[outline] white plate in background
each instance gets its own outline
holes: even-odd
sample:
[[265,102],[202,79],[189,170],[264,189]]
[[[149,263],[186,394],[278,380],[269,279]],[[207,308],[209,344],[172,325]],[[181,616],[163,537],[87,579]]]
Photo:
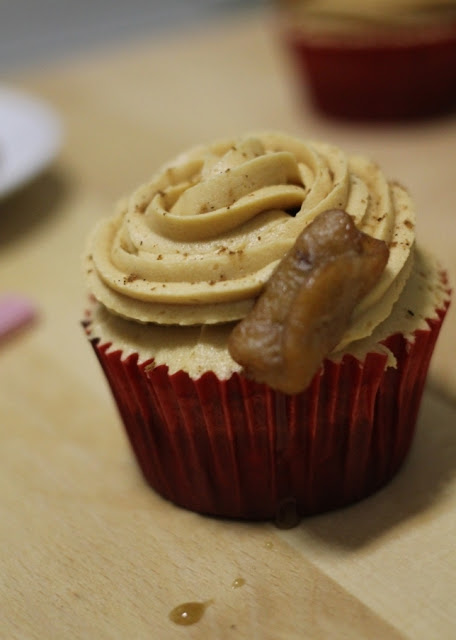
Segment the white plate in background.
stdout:
[[57,113],[45,102],[33,96],[0,85],[0,199],[8,195],[34,178],[52,162],[60,148],[62,140],[62,125]]

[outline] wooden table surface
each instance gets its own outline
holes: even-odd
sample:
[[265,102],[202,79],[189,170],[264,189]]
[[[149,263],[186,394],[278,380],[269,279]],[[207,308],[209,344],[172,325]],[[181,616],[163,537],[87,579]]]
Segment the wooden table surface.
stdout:
[[[0,203],[0,291],[15,291],[31,297],[40,309],[37,324],[0,346],[0,639],[200,638],[266,640],[314,638],[445,639],[456,638],[456,430],[455,305],[448,316],[433,363],[411,455],[397,478],[378,494],[350,508],[305,520],[294,530],[280,531],[271,524],[247,524],[204,518],[169,505],[148,489],[137,471],[104,380],[79,326],[85,295],[79,262],[85,237],[97,218],[108,214],[115,201],[148,177],[161,163],[192,144],[253,129],[281,129],[304,137],[335,142],[347,150],[370,154],[393,176],[409,187],[417,201],[419,237],[440,256],[456,282],[456,164],[456,115],[423,123],[374,127],[330,122],[316,115],[294,85],[292,73],[277,37],[273,16],[263,11],[247,12],[218,23],[94,53],[9,79],[10,86],[28,90],[50,102],[61,114],[65,130],[64,148],[50,169],[26,188]],[[168,616],[175,606],[188,602],[206,603],[201,621],[189,626],[178,626]]]

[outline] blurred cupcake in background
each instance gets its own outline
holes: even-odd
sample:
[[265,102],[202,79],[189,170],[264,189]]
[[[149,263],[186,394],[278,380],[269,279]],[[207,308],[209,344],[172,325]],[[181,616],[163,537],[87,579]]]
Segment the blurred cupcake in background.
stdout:
[[315,106],[327,115],[353,119],[378,119],[395,120],[433,116],[452,110],[456,105],[456,0],[282,0],[280,4],[284,40],[291,53],[298,79],[306,83]]

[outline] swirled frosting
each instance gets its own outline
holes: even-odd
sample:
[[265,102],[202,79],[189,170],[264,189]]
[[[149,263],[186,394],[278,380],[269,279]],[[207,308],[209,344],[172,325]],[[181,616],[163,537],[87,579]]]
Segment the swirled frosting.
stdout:
[[348,156],[339,148],[318,142],[310,142],[280,133],[263,132],[194,148],[166,165],[122,203],[112,218],[101,221],[90,238],[86,259],[88,284],[95,297],[111,312],[142,323],[189,325],[224,323],[240,319],[248,312],[279,261],[291,247],[300,231],[322,211],[333,208],[342,208],[352,215],[359,229],[387,242],[390,250],[389,262],[378,283],[356,308],[350,326],[338,348],[369,335],[390,313],[408,278],[413,262],[415,220],[413,206],[406,190],[396,183],[389,182],[376,164],[362,157]]

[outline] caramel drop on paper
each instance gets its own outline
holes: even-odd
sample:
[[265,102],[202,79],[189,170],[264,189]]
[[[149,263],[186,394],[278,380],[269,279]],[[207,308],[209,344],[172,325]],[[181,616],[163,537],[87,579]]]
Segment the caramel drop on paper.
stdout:
[[277,508],[275,522],[275,526],[280,529],[290,529],[296,527],[300,521],[300,517],[298,513],[296,500],[290,497],[281,501]]
[[244,578],[240,577],[238,578],[236,578],[232,583],[232,588],[235,589],[244,586],[246,581],[245,580]]
[[189,602],[183,603],[175,607],[169,614],[170,620],[178,625],[187,626],[194,624],[200,621],[207,607],[212,601],[206,602]]

